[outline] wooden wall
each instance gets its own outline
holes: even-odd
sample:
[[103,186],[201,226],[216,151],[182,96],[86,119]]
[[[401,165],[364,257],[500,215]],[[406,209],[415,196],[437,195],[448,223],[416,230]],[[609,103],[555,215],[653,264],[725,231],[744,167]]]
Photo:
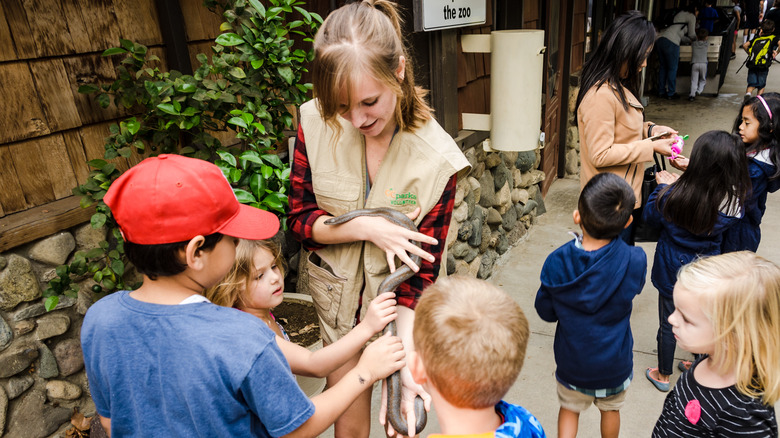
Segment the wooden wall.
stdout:
[[[459,129],[462,129],[462,113],[469,113],[486,114],[490,113],[490,53],[463,53],[459,37],[458,42],[457,73]],[[493,1],[487,1],[486,21],[484,25],[464,28],[459,31],[459,35],[470,34],[490,34],[492,25],[492,11]]]
[[[115,79],[115,67],[123,57],[102,58],[101,53],[106,49],[118,46],[120,38],[132,40],[148,46],[162,60],[161,65],[165,69],[165,52],[154,0],[3,0],[0,4],[0,79],[4,92],[2,116],[0,120],[0,252],[88,220],[93,211],[78,207],[79,198],[71,195],[72,188],[86,180],[89,170],[86,161],[104,156],[104,138],[108,136],[110,123],[129,114],[116,108],[102,109],[88,96],[77,93],[79,86],[86,83],[107,82]],[[218,35],[221,18],[204,8],[201,0],[180,0],[191,56],[196,67],[195,54],[202,52],[210,53],[211,42]],[[133,156],[116,160],[118,168],[123,169],[138,162],[143,157]]]

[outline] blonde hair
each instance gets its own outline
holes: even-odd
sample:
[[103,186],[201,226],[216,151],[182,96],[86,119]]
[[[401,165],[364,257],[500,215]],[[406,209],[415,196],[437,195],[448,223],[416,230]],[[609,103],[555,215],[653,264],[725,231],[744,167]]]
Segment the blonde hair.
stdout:
[[283,278],[285,269],[284,262],[279,244],[272,240],[250,240],[240,239],[236,249],[236,256],[232,267],[220,283],[206,290],[205,297],[215,304],[227,307],[239,307],[243,305],[244,294],[249,288],[250,283],[255,276],[254,257],[257,251],[261,249],[269,251],[272,255],[275,263],[279,268]]
[[518,304],[497,287],[485,281],[467,277],[439,277],[436,283],[426,289],[416,308],[413,333],[415,349],[419,354],[430,381],[446,400],[457,407],[477,409],[493,406],[499,402],[516,380],[523,364],[529,333],[528,321]]
[[[340,135],[341,129],[338,119],[340,90],[345,90],[350,100],[354,84],[367,75],[390,88],[397,98],[395,113],[395,122],[400,130],[414,130],[431,117],[432,110],[425,100],[427,91],[415,85],[413,62],[407,51],[401,29],[402,21],[395,3],[387,0],[365,0],[345,5],[329,14],[313,40],[315,54],[312,66],[313,95],[318,99],[318,106],[324,120]],[[405,69],[401,79],[396,75],[402,55],[405,59]]]
[[780,267],[750,251],[743,251],[698,259],[679,270],[677,282],[682,288],[695,293],[701,298],[703,312],[712,322],[716,338],[713,355],[720,373],[734,372],[736,378],[736,386],[739,392],[754,398],[761,398],[764,404],[772,405],[780,399],[780,372],[778,368],[780,361]]

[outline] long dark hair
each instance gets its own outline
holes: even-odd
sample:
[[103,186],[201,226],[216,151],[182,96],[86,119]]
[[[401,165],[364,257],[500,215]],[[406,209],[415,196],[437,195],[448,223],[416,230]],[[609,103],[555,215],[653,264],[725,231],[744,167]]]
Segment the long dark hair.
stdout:
[[757,97],[753,97],[745,101],[741,107],[734,123],[733,132],[738,133],[742,118],[743,110],[747,107],[751,109],[759,125],[758,130],[759,139],[751,144],[745,144],[746,152],[758,152],[765,149],[769,149],[769,158],[772,164],[776,167],[776,172],[769,178],[774,179],[780,178],[780,94],[773,92],[769,92],[761,95],[771,112],[771,117],[761,101]]
[[[622,85],[632,93],[635,97],[639,96],[640,79],[639,70],[655,40],[656,35],[654,26],[641,12],[633,10],[615,19],[607,28],[602,35],[597,48],[590,59],[584,64],[581,80],[581,85],[577,99],[575,113],[586,93],[592,88],[606,84],[615,86],[624,109],[628,109],[628,100],[624,93]],[[625,65],[626,70],[626,78],[621,78],[621,71]]]
[[668,194],[661,210],[666,220],[696,235],[706,235],[713,231],[720,211],[731,212],[735,214],[741,210],[744,202],[750,194],[751,186],[747,166],[747,159],[738,137],[725,131],[712,130],[705,133],[696,140],[690,158],[689,166],[676,182],[664,188],[659,195],[660,200]]

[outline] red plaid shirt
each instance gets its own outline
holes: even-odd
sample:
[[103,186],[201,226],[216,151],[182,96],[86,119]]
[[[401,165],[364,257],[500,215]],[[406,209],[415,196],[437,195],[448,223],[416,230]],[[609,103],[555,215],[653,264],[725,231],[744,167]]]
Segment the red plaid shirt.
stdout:
[[[424,288],[436,281],[440,268],[441,260],[452,214],[456,189],[456,175],[452,175],[439,201],[423,219],[418,228],[420,233],[434,237],[440,242],[436,245],[422,243],[420,248],[436,257],[433,263],[422,260],[419,272],[396,289],[398,303],[411,309],[415,308]],[[313,190],[311,170],[309,164],[302,127],[299,128],[295,146],[291,176],[291,194],[289,198],[290,211],[288,215],[288,224],[293,234],[307,250],[316,250],[324,246],[314,241],[312,237],[312,228],[317,218],[330,213],[318,208]]]

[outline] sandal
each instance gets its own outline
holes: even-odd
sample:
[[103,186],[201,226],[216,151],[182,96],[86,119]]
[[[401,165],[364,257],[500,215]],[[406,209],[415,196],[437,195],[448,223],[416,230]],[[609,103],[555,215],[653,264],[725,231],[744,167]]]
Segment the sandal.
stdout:
[[678,369],[683,372],[689,370],[692,364],[692,362],[691,361],[681,360],[678,364]]
[[650,373],[659,369],[657,368],[647,368],[645,372],[646,377],[659,391],[666,392],[670,391],[670,382],[662,382],[655,379],[651,377]]

